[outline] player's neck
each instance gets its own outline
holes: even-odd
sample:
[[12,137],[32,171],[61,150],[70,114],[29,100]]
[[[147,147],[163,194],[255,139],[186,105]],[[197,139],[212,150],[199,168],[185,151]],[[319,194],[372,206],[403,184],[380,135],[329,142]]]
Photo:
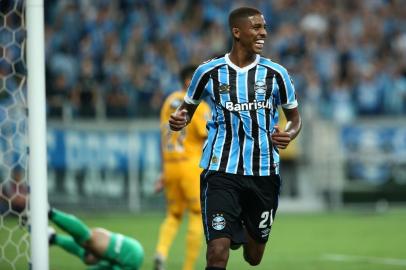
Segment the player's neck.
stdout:
[[231,51],[229,54],[229,58],[232,63],[241,68],[242,68],[249,65],[255,61],[257,55],[254,53],[247,53],[246,51],[237,49],[234,46],[231,50]]

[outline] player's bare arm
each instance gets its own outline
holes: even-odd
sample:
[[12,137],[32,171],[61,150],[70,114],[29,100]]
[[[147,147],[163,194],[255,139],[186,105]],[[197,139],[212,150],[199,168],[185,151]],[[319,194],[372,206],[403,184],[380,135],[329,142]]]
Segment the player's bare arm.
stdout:
[[170,115],[169,124],[171,130],[175,131],[179,131],[185,127],[191,120],[196,109],[198,105],[190,104],[183,102],[178,108],[175,112]]
[[284,131],[279,130],[279,126],[275,126],[275,129],[272,135],[272,141],[274,145],[281,149],[285,149],[294,138],[299,134],[301,127],[302,124],[300,115],[297,108],[292,108],[294,109],[283,109],[285,115],[287,120],[287,123]]

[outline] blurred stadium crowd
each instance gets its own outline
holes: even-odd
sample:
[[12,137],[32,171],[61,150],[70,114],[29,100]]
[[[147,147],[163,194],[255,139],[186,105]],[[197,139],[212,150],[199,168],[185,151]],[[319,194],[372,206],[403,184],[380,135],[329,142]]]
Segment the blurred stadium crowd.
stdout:
[[[59,1],[45,0],[48,117],[53,118],[136,118],[157,117],[164,97],[172,91],[180,88],[178,73],[181,67],[189,63],[200,63],[214,56],[226,53],[230,46],[230,38],[227,22],[227,15],[232,8],[245,4],[241,1],[215,0],[189,1],[185,0]],[[406,115],[406,10],[402,0],[367,0],[363,1],[341,0],[284,0],[262,1],[248,1],[249,6],[257,7],[265,14],[268,25],[268,38],[264,55],[287,67],[292,76],[300,101],[313,114],[342,123],[350,122],[358,117],[374,115]]]

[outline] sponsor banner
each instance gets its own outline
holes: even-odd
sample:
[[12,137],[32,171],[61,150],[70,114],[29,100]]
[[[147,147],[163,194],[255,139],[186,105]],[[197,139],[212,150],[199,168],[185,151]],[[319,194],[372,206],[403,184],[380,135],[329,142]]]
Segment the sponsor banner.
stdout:
[[48,168],[54,168],[72,170],[76,170],[84,168],[89,168],[97,170],[103,169],[114,170],[127,170],[134,165],[132,162],[137,162],[138,169],[143,169],[153,159],[155,164],[160,162],[160,147],[159,130],[155,129],[139,131],[133,130],[120,130],[116,131],[110,130],[88,130],[84,129],[80,130],[67,129],[49,128],[47,134]]
[[112,208],[129,209],[136,211],[140,209],[141,198],[143,201],[143,207],[149,207],[147,198],[154,192],[154,183],[161,169],[160,136],[158,125],[151,127],[145,125],[134,127],[128,127],[121,125],[112,125],[107,123],[96,127],[82,124],[75,127],[49,127],[47,133],[48,175],[48,186],[49,198],[54,204],[68,206],[79,205],[84,208]]

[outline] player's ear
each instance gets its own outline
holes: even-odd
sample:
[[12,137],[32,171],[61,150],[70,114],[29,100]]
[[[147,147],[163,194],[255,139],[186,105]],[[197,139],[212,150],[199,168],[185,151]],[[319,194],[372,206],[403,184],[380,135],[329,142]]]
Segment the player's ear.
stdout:
[[235,39],[238,40],[240,39],[240,29],[236,27],[233,27],[232,30],[232,34]]

